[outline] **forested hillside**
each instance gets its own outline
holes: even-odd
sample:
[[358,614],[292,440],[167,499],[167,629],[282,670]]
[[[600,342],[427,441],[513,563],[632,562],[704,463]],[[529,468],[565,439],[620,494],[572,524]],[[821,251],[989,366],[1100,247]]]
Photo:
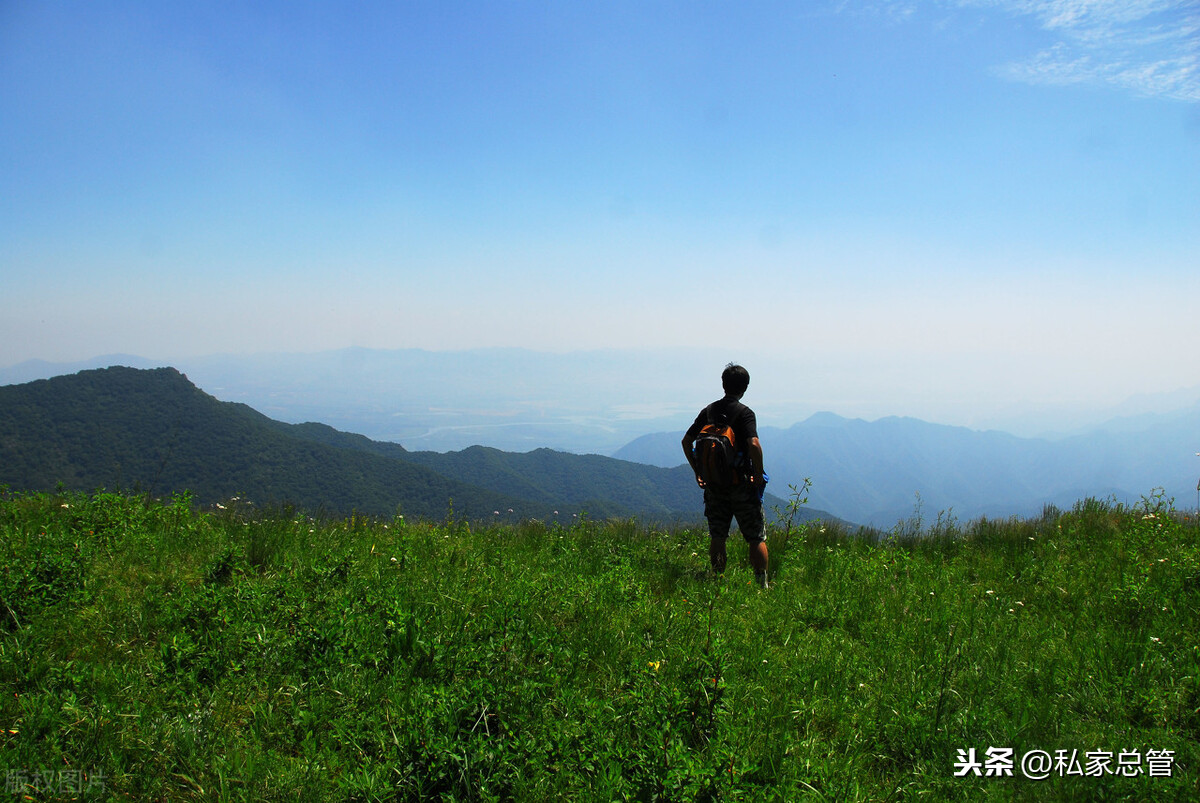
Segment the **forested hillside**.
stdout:
[[134,488],[161,495],[190,489],[201,502],[215,502],[242,495],[262,504],[289,503],[315,510],[393,514],[398,508],[415,515],[444,517],[448,498],[454,498],[465,515],[482,515],[485,510],[522,506],[522,501],[449,479],[417,465],[359,450],[341,448],[300,438],[245,405],[218,401],[197,389],[173,368],[143,370],[115,367],[0,389],[0,482],[16,489],[52,489],[59,483],[71,490]]
[[0,484],[23,490],[51,490],[60,484],[68,490],[135,489],[161,496],[188,489],[198,501],[211,503],[243,495],[258,504],[288,504],[314,511],[420,516],[442,520],[450,514],[470,518],[511,518],[568,519],[585,514],[595,517],[636,516],[658,520],[696,520],[701,516],[702,501],[689,470],[659,468],[593,455],[574,455],[541,449],[519,455],[480,447],[447,454],[408,452],[397,444],[377,442],[315,423],[293,425],[275,421],[242,404],[219,401],[193,386],[184,375],[171,368],[144,370],[115,367],[0,388]]

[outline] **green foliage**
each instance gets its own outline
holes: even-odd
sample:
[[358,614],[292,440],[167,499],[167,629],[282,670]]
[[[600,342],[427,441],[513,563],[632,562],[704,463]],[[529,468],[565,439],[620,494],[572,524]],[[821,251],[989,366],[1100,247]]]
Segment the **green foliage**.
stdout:
[[[1200,546],[1197,529],[1155,494],[1133,509],[1092,499],[1034,520],[955,522],[947,516],[919,532],[852,533],[837,525],[794,521],[805,492],[794,488],[790,512],[769,530],[774,586],[760,591],[732,541],[727,575],[710,577],[703,531],[647,527],[632,520],[442,524],[356,516],[314,519],[290,509],[262,510],[239,499],[199,511],[186,495],[160,502],[138,495],[6,494],[0,500],[5,625],[0,630],[0,760],[13,793],[49,797],[29,780],[38,772],[78,772],[92,784],[80,799],[584,800],[1195,799],[1200,761],[1200,659],[1194,624],[1200,611]],[[1173,776],[1023,778],[953,777],[957,749],[1049,750],[1174,750]]]

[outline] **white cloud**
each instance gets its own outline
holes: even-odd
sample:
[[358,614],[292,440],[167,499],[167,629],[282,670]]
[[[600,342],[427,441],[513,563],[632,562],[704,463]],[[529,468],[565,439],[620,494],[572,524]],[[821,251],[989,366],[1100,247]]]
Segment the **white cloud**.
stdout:
[[1200,102],[1200,7],[1192,0],[959,0],[963,7],[986,7],[1035,18],[1044,30],[1060,38],[1054,45],[1020,61],[1011,63],[998,70],[1006,77],[1031,83],[1058,84],[1108,84],[1142,95]]

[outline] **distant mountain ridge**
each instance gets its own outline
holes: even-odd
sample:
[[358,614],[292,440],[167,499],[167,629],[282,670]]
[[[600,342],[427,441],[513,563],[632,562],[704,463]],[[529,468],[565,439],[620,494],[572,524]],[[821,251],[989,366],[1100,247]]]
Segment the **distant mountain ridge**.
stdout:
[[[811,504],[840,517],[885,528],[918,514],[930,519],[945,510],[960,519],[1036,515],[1048,504],[1066,507],[1088,496],[1132,503],[1160,488],[1181,507],[1192,507],[1200,464],[1195,454],[1200,443],[1200,404],[1178,413],[1141,416],[1138,420],[1055,441],[929,423],[909,418],[885,418],[870,422],[821,412],[787,429],[760,427],[766,466],[773,480],[791,484],[812,477]],[[641,436],[614,453],[615,457],[664,467],[681,464],[676,432]]]
[[[0,369],[0,385],[22,383],[112,365],[177,368],[208,393],[221,400],[244,403],[275,420],[293,423],[316,421],[379,441],[400,443],[410,450],[454,451],[481,444],[516,453],[538,448],[609,455],[644,433],[686,429],[698,409],[719,391],[717,376],[726,359],[738,359],[752,371],[751,402],[762,424],[788,426],[826,408],[852,418],[872,419],[901,410],[882,401],[839,407],[821,399],[823,392],[802,381],[806,370],[802,360],[776,357],[739,346],[726,355],[686,348],[592,350],[561,353],[510,348],[485,348],[445,351],[351,348],[311,353],[257,353],[201,355],[159,362],[129,355],[111,355],[68,364],[33,360]],[[997,429],[1025,436],[1055,439],[1090,432],[1121,416],[1130,420],[1147,413],[1170,413],[1200,403],[1200,385],[1166,393],[1136,394],[1117,405],[984,404],[943,417],[931,411],[917,416],[925,420],[964,424],[978,430]]]
[[[389,459],[402,458],[410,471],[419,468],[500,494],[514,495],[531,509],[557,509],[580,498],[541,487],[527,477],[597,434],[613,447],[602,452],[628,462],[675,469],[683,463],[677,440],[695,411],[664,400],[669,396],[710,400],[712,390],[690,363],[662,367],[663,389],[622,382],[629,355],[623,352],[553,355],[504,349],[446,353],[351,349],[313,355],[272,355],[199,359],[201,372],[219,373],[231,384],[220,391],[233,403],[259,399],[247,406],[292,436]],[[789,485],[813,478],[812,505],[846,520],[887,528],[921,510],[927,518],[948,510],[961,519],[1038,514],[1046,503],[1065,507],[1086,496],[1134,501],[1160,487],[1183,508],[1197,503],[1196,479],[1200,469],[1200,406],[1192,389],[1129,401],[1126,414],[1084,427],[1082,419],[1072,437],[1032,438],[893,417],[869,421],[820,412],[788,428],[763,426],[762,404],[756,403],[774,493],[785,496]],[[685,480],[679,486],[651,482],[659,499],[643,502],[651,509],[700,509],[694,485]],[[0,372],[0,382],[11,381],[17,373],[59,373],[64,366],[32,361]],[[433,443],[464,443],[459,452],[410,451],[412,442],[431,449]],[[498,440],[521,444],[508,452],[470,445]],[[334,497],[358,498],[364,487],[345,483]],[[108,467],[102,481],[129,483],[129,475]],[[625,485],[624,497],[638,500],[645,492],[637,483]],[[578,388],[555,397],[557,383],[576,383]],[[472,380],[490,387],[486,393],[471,395]],[[411,440],[376,433],[425,433]],[[335,421],[320,416],[329,408],[344,411]],[[679,384],[696,373],[700,387]],[[328,465],[342,466],[349,458],[341,454]],[[503,438],[472,439],[504,430]],[[587,464],[581,460],[560,471],[570,472]],[[124,358],[110,357],[88,361],[94,365]],[[149,471],[141,482],[148,487],[156,474]],[[572,406],[560,409],[557,402],[570,397]],[[592,475],[603,477],[606,469],[590,468]],[[593,513],[611,509],[595,503]],[[456,502],[471,490],[455,492]],[[84,454],[83,465],[98,457]]]
[[69,489],[134,488],[160,495],[190,489],[200,502],[215,503],[241,494],[260,504],[292,504],[305,509],[343,513],[396,514],[444,519],[452,503],[455,517],[486,519],[496,516],[570,521],[575,515],[637,517],[657,521],[699,521],[703,505],[690,470],[661,468],[592,455],[573,455],[542,449],[518,455],[480,447],[449,454],[409,452],[398,444],[378,442],[316,423],[291,424],[275,421],[243,404],[214,400],[173,368],[142,369],[111,367],[0,388],[0,484],[16,490],[51,490],[60,484]]

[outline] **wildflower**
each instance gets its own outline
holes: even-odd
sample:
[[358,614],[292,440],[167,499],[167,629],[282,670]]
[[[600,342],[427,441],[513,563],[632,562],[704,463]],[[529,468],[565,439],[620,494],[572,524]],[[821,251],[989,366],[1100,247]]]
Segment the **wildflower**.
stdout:
[[659,671],[661,665],[661,661],[652,661],[647,663],[655,672]]
[[62,503],[60,507],[64,509],[68,509],[70,506],[70,505],[66,503]]
[[225,506],[220,503],[216,503],[216,507],[221,510],[225,510],[226,508]]
[[1024,607],[1025,603],[1022,601],[1017,601],[1017,605]]
[[394,557],[389,558],[392,563],[396,563],[398,562],[396,557],[392,556]]
[[1150,640],[1155,643],[1159,643],[1162,641],[1157,637],[1150,637]]
[[988,595],[994,595],[994,590],[987,590],[986,593]]

